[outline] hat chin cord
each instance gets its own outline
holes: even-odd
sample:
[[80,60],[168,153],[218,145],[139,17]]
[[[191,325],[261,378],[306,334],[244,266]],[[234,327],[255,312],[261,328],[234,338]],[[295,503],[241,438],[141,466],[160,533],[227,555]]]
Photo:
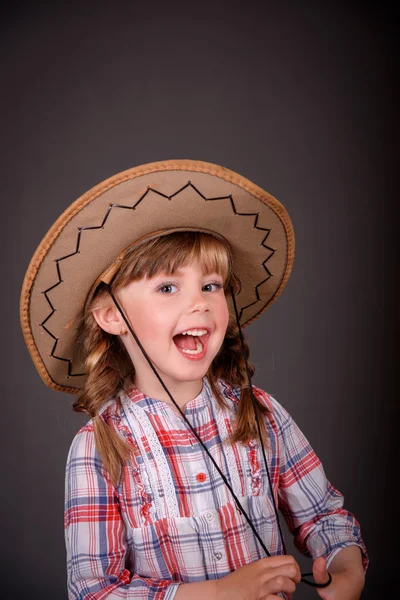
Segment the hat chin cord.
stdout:
[[[263,550],[268,557],[272,557],[261,538],[225,476],[205,445],[179,406],[174,399],[161,378],[136,335],[131,326],[118,302],[112,292],[109,284],[103,283],[105,288],[111,297],[116,307],[120,313],[127,327],[140,349],[152,370],[173,404],[189,427],[191,431],[204,450],[230,492],[236,504],[238,509],[243,515]],[[241,327],[233,288],[231,287],[231,292],[242,349],[243,356],[245,360],[247,375],[251,397],[256,419],[257,427],[262,450],[262,454],[270,488],[272,497],[276,520],[281,538],[284,554],[286,554],[284,539],[280,524],[276,503],[272,489],[271,480],[266,458],[264,445],[262,440],[260,424],[254,395],[252,387],[250,372],[244,350],[244,340]],[[305,573],[301,575],[301,582],[313,587],[320,588],[325,588],[331,583],[332,577],[330,572],[328,581],[324,583],[317,583],[306,578],[314,576],[312,573]]]

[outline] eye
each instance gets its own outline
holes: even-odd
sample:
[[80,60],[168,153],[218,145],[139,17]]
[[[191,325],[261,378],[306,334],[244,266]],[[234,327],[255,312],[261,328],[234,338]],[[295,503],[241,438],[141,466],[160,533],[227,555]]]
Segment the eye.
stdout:
[[218,291],[218,290],[223,288],[223,285],[219,282],[212,282],[206,284],[202,287],[202,291],[209,292]]
[[170,294],[178,290],[176,284],[169,282],[167,282],[162,284],[157,288],[157,291],[159,291],[164,294]]

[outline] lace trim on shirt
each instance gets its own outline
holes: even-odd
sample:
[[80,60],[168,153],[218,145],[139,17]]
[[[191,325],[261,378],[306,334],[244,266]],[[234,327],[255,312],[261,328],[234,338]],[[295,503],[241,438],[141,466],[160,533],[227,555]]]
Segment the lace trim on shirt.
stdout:
[[[131,427],[140,450],[143,461],[144,467],[148,475],[152,490],[158,518],[163,518],[180,517],[178,504],[169,466],[158,438],[152,426],[146,411],[136,404],[133,403],[125,396],[121,398],[128,421]],[[148,454],[143,442],[143,436],[147,441],[159,474],[158,478],[154,468],[153,461],[148,458]],[[163,494],[159,494],[159,485],[163,488]],[[162,496],[165,496],[165,505],[162,501]]]
[[[223,444],[223,450],[228,466],[228,471],[230,476],[232,488],[236,496],[240,497],[243,495],[241,482],[236,460],[231,444]],[[215,419],[220,433],[222,443],[229,437],[229,433],[227,427],[224,414],[218,405],[215,410]]]
[[249,450],[249,455],[248,453],[250,467],[251,471],[251,476],[252,494],[255,496],[259,496],[261,491],[261,468],[260,463],[258,459],[258,451],[259,445],[258,441],[252,440],[247,443]]
[[[258,440],[252,440],[245,444],[237,443],[237,448],[240,455],[243,468],[246,472],[245,466],[248,465],[250,473],[249,472],[250,477],[245,477],[245,481],[246,493],[252,496],[258,496],[261,494],[262,486],[262,472],[260,462],[258,456],[259,443]],[[225,399],[232,408],[232,410],[236,413],[240,397],[236,397],[236,390],[221,380],[219,383],[221,391]]]

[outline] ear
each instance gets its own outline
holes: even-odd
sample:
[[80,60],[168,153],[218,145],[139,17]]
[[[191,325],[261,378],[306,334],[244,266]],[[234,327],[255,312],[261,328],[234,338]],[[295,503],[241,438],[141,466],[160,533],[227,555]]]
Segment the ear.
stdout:
[[122,317],[117,309],[114,305],[107,305],[95,309],[92,314],[97,323],[102,329],[108,333],[115,335],[121,335],[121,331],[125,331],[126,327]]

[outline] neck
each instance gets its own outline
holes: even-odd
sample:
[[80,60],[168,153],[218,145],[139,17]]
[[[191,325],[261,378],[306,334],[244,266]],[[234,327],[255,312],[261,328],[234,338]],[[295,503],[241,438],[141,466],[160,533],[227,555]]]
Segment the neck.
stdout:
[[[203,385],[202,379],[194,381],[172,382],[165,378],[161,377],[163,381],[179,408],[183,410],[186,404],[199,395],[202,389]],[[142,393],[151,398],[163,401],[174,407],[174,404],[160,382],[159,382],[154,373],[151,373],[151,377],[142,377],[136,373],[133,383]]]

